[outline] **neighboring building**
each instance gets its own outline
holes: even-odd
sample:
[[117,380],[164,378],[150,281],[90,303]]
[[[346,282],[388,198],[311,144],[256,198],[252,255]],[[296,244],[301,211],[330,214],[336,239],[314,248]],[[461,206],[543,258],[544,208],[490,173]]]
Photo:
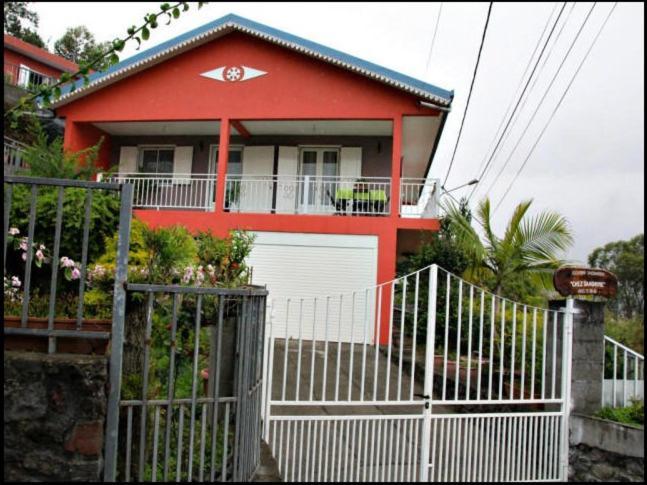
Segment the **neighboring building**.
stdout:
[[[4,34],[4,104],[5,108],[13,106],[34,87],[55,82],[63,72],[75,73],[78,69],[78,65],[64,58],[49,52],[8,34]],[[10,133],[8,137],[5,131],[4,142],[4,174],[11,174],[22,165],[21,151],[24,146],[24,133]],[[60,120],[43,120],[43,126],[49,136],[63,135],[64,125]]]
[[[52,108],[66,121],[65,144],[68,149],[81,150],[105,137],[99,162],[102,169],[118,168],[118,180],[134,183],[136,216],[153,225],[183,224],[191,229],[209,229],[223,236],[233,229],[245,229],[258,234],[251,257],[254,284],[267,284],[272,297],[298,298],[352,292],[395,278],[397,256],[414,249],[425,231],[438,231],[437,206],[440,190],[438,182],[428,177],[432,161],[453,97],[451,92],[236,15],[229,15],[114,65],[107,72],[90,75],[91,83],[70,93],[68,88]],[[381,325],[389,325],[385,304]]]
[[[31,86],[38,86],[44,84],[50,84],[61,76],[63,72],[75,73],[78,69],[77,64],[57,55],[51,53],[8,34],[4,34],[4,70],[5,92],[5,103],[12,100],[7,98],[7,94],[19,93],[18,97],[22,96]],[[21,88],[21,90],[7,90],[7,85]]]

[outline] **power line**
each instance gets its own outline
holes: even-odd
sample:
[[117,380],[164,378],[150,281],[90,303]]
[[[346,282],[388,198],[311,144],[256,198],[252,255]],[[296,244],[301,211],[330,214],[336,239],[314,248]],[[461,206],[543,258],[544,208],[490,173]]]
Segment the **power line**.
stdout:
[[[534,50],[529,58],[523,73],[505,112],[489,145],[488,149],[485,153],[482,161],[472,178],[476,178],[481,171],[487,160],[488,155],[491,151],[494,144],[514,103],[515,99],[521,88],[524,80],[529,70],[536,53],[547,30],[551,20],[557,8],[558,4],[556,3],[547,19],[542,32],[537,40]],[[478,186],[474,188],[478,191]]]
[[443,6],[442,1],[440,4],[433,35],[428,55],[427,63],[425,69],[425,76],[429,68],[437,33]]
[[617,5],[616,1],[604,21],[590,46],[572,77],[545,125],[542,130],[525,159],[523,163],[508,186],[502,197],[497,204],[493,211],[493,215],[501,204],[507,195],[530,158],[536,147],[540,141],[566,96],[578,74],[593,48]]
[[[587,14],[579,29],[571,43],[560,64],[553,76],[549,84],[536,107],[531,117],[528,121],[521,135],[519,136],[515,145],[509,154],[504,164],[499,171],[487,190],[485,194],[489,194],[496,183],[509,163],[520,144],[522,140],[543,104],[547,96],[556,80],[571,52],[586,24],[596,4],[595,2]],[[564,22],[555,42],[557,42],[565,24]],[[547,61],[552,51],[552,47],[551,50],[546,58]],[[569,18],[571,13],[573,9],[569,13]],[[565,22],[569,21],[567,16],[567,18]]]
[[[509,127],[512,120],[527,89],[530,82],[534,75],[539,63],[542,58],[546,48],[562,15],[566,5],[566,2],[564,2],[547,38],[537,59],[530,75],[516,104],[510,117],[507,122],[505,127],[492,153],[489,158],[483,171],[478,178],[478,180],[482,180],[485,173],[490,165],[497,150],[505,134]],[[476,185],[468,197],[468,201],[470,200],[474,193]]]
[[493,2],[490,2],[481,41],[475,66],[468,96],[465,109],[456,142],[447,172],[442,186],[444,186],[448,178],[453,164],[457,149],[461,136],[463,128],[470,102],[474,84],[480,62],[482,51],[491,13]]

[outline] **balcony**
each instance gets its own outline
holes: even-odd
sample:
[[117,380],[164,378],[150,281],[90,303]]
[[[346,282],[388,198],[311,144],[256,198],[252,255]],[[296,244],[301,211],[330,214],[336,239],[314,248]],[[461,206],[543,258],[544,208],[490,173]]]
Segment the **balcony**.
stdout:
[[228,175],[226,179],[224,209],[231,212],[265,213],[349,215],[385,216],[390,214],[391,180],[386,177],[374,177],[354,178],[334,176],[256,176]]
[[158,210],[164,209],[214,211],[214,203],[215,185],[216,179],[215,175],[182,173],[167,174],[141,173],[121,173],[114,175],[99,175],[98,180],[115,183],[129,183],[133,185],[133,207],[137,208]]
[[22,143],[6,136],[4,138],[4,175],[12,175],[18,170],[26,166],[24,161],[22,152],[26,146]]
[[21,87],[29,91],[43,84],[49,85],[54,83],[56,79],[52,77],[34,70],[25,66],[4,62],[4,82],[9,85]]
[[[391,179],[387,177],[367,177],[355,178],[334,176],[261,176],[228,174],[225,181],[224,210],[233,213],[354,216],[389,216],[392,210]],[[216,176],[208,174],[184,174],[122,173],[114,175],[100,175],[99,180],[120,183],[131,183],[134,188],[134,207],[141,209],[213,211],[215,206]],[[407,178],[401,181],[400,187],[399,216],[407,218],[438,218],[438,196],[439,181]]]

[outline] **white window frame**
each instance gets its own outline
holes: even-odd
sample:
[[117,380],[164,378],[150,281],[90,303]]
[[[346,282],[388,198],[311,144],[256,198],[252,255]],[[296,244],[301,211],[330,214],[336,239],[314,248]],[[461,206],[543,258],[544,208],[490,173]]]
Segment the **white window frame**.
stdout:
[[[47,85],[50,83],[44,80],[46,80],[52,77],[45,74],[35,70],[29,66],[21,63],[19,67],[18,79],[16,80],[16,84],[22,87],[27,88],[30,84],[30,78],[31,74],[36,74],[42,77],[44,81],[43,84]],[[28,73],[25,80],[23,84],[19,84],[20,76],[20,71],[23,70]]]
[[[337,151],[337,168],[335,176],[339,176],[341,163],[341,145],[297,145],[298,151],[298,171],[297,173],[300,177],[303,173],[302,167],[303,161],[303,155],[304,151],[315,151],[318,153],[322,153],[326,151]],[[319,155],[317,155],[316,168],[316,172],[315,176],[319,177],[323,176],[323,155],[321,156],[321,160],[319,160]]]
[[[178,145],[172,144],[141,144],[137,145],[138,151],[137,169],[139,173],[150,175],[152,174],[148,172],[143,172],[139,171],[143,168],[143,154],[145,150],[166,150],[173,149],[173,167],[171,171],[167,177],[172,178],[174,173],[173,171],[175,164],[175,150]],[[172,182],[164,183],[166,182],[158,182],[162,185],[172,185]]]
[[[209,154],[208,165],[207,169],[209,175],[216,175],[216,157],[212,156],[219,151],[219,144],[209,144]],[[245,145],[239,144],[228,145],[229,151],[241,151],[241,166],[243,163],[243,158],[242,153]]]

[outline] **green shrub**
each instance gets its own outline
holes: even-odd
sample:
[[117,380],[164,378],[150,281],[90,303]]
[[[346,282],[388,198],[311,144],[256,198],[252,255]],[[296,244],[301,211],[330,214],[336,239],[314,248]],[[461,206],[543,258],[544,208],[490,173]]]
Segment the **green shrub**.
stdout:
[[620,423],[644,426],[644,401],[640,400],[631,400],[631,404],[629,406],[621,408],[606,407],[601,409],[596,415],[596,416],[606,420],[618,422]]

